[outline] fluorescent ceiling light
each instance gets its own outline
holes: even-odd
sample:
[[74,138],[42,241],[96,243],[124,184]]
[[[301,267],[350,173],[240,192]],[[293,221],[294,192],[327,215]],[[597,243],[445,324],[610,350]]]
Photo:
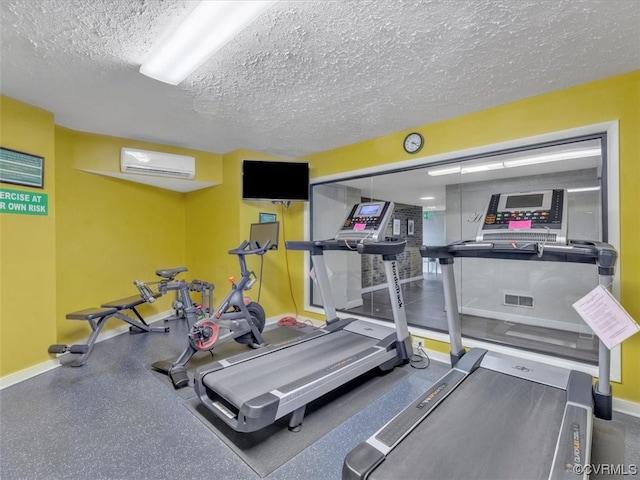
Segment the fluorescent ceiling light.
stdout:
[[154,46],[147,60],[140,68],[140,72],[145,75],[168,84],[177,85],[207,60],[218,50],[271,6],[276,1],[201,1],[183,22]]
[[493,163],[475,165],[467,167],[462,167],[461,172],[462,174],[478,172],[505,168],[502,162]]
[[452,174],[456,174],[461,172],[461,167],[459,166],[455,166],[453,167],[445,167],[436,169],[432,169],[427,171],[428,175],[432,176],[436,176]]
[[511,160],[500,162],[494,162],[461,167],[460,165],[456,166],[451,166],[433,169],[427,171],[428,175],[432,176],[436,176],[452,174],[464,174],[504,168],[509,168],[551,162],[582,158],[592,157],[601,155],[601,149],[599,148],[588,148],[578,149],[548,154],[534,155],[515,160]]
[[567,191],[569,193],[590,192],[591,191],[598,191],[600,190],[600,186],[594,186],[596,187],[592,187],[572,188],[568,188]]
[[482,164],[478,164],[470,166],[461,167],[461,166],[446,167],[428,170],[427,173],[431,176],[436,176],[461,173],[462,174],[471,173],[504,168],[503,162],[492,162],[494,163]]
[[516,167],[528,165],[566,160],[580,158],[598,156],[602,153],[600,148],[590,148],[588,149],[579,149],[549,154],[531,156],[516,160],[512,160],[503,162],[506,168]]
[[425,197],[420,197],[420,200],[433,200],[436,198],[432,196],[427,196]]

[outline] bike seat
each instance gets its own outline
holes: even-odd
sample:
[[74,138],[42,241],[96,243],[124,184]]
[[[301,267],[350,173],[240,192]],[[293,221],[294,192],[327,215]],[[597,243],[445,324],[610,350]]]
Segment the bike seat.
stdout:
[[188,271],[189,270],[185,267],[176,267],[178,268],[166,269],[161,269],[156,271],[156,275],[169,280],[173,280],[179,273]]

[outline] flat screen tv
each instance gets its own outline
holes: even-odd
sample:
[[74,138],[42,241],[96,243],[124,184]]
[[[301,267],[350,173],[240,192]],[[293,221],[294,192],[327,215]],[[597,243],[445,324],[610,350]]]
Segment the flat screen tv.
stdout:
[[242,167],[242,199],[248,200],[293,201],[309,201],[309,186],[310,176],[309,163],[303,162],[288,162],[253,160],[243,160]]

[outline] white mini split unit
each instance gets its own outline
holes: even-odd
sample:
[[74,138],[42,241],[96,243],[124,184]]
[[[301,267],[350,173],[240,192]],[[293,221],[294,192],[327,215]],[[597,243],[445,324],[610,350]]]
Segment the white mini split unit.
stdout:
[[152,176],[158,176],[185,179],[193,179],[195,176],[195,157],[143,150],[127,148],[121,148],[121,173],[128,173]]

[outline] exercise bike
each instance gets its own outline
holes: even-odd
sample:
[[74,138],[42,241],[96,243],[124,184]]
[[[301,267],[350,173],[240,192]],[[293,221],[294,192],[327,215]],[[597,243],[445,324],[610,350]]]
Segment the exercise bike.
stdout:
[[[240,280],[236,283],[234,277],[230,278],[231,290],[215,310],[204,304],[198,305],[191,300],[190,291],[198,291],[202,293],[203,298],[209,298],[208,306],[212,305],[213,285],[196,280],[191,282],[174,279],[178,274],[188,270],[184,267],[159,270],[155,273],[163,279],[158,283],[158,293],[163,294],[169,291],[177,291],[181,306],[190,328],[187,347],[175,362],[160,361],[153,364],[152,368],[168,375],[176,389],[186,387],[189,383],[186,365],[197,351],[211,351],[215,345],[231,340],[256,348],[266,345],[262,335],[266,320],[265,312],[261,305],[245,297],[244,292],[252,287],[257,278],[254,272],[248,270],[245,256],[250,255],[264,255],[269,248],[270,242],[254,246],[246,240],[238,247],[227,252],[238,256],[241,274]],[[151,303],[156,300],[150,286],[137,279],[134,283],[145,300]]]

